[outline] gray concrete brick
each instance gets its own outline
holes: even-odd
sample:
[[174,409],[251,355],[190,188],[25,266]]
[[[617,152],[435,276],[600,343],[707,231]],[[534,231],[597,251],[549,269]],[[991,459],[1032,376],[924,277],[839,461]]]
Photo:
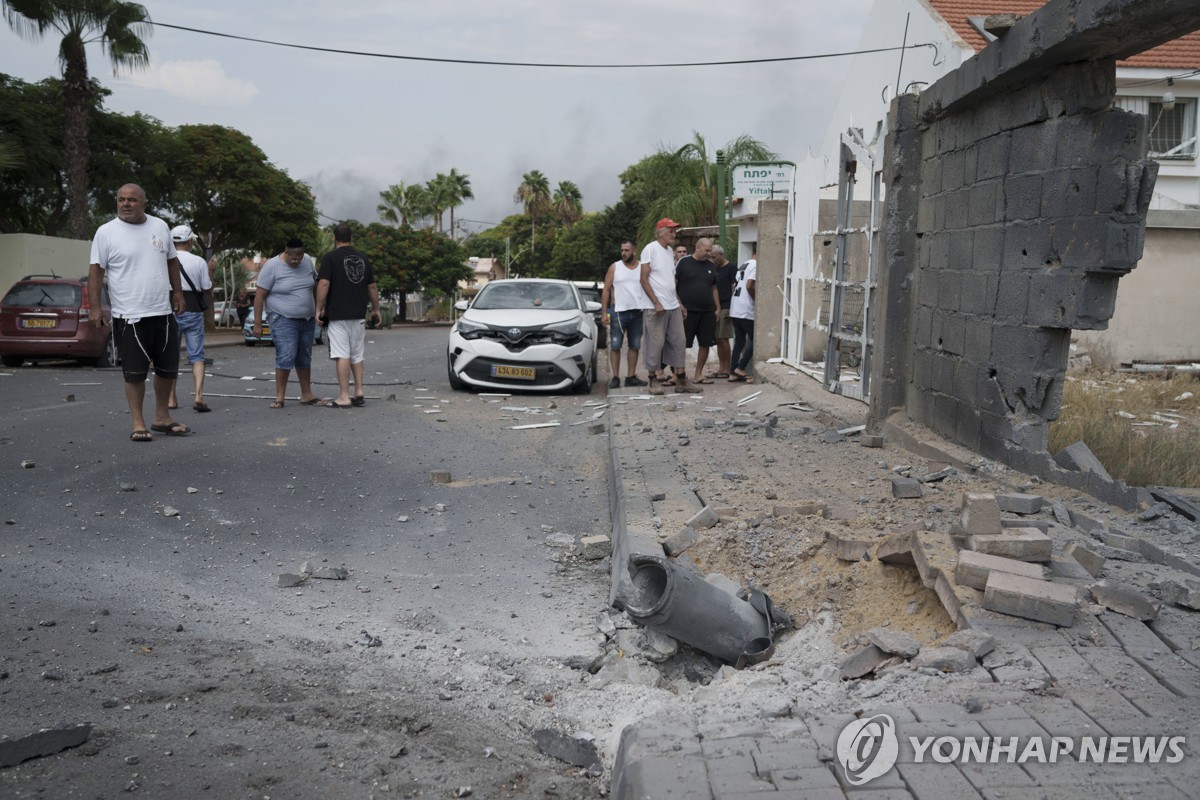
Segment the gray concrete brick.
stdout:
[[1102,570],[1105,562],[1104,558],[1096,553],[1081,542],[1069,542],[1064,547],[1064,552],[1073,558],[1093,577],[1098,576]]
[[[1002,265],[1004,250],[1004,228],[1000,225],[977,227],[973,232],[973,258],[971,266],[971,273],[977,278],[982,277],[985,273],[990,280],[997,275]],[[994,292],[996,282],[992,280],[991,286]],[[988,314],[992,310],[989,303]]]
[[1171,651],[1166,643],[1155,634],[1154,630],[1142,622],[1122,615],[1111,613],[1103,613],[1098,618],[1117,639],[1126,650],[1132,653],[1146,654],[1146,653],[1167,655]]
[[[772,774],[780,770],[794,770],[804,768],[819,768],[828,771],[821,760],[817,743],[808,733],[790,736],[784,740],[764,739],[759,741],[758,748],[752,755],[757,773],[761,775]],[[832,786],[836,784],[830,775]]]
[[869,674],[880,664],[888,659],[889,655],[873,645],[869,645],[843,660],[839,668],[842,679],[856,679]]
[[[991,786],[981,789],[984,800],[1029,800],[1033,796],[1039,800],[1080,800],[1079,787],[1063,786],[1038,786],[1032,791],[1029,786],[1017,784],[1012,786]],[[1118,800],[1118,795],[1112,790],[1100,785],[1089,785],[1087,789],[1087,800]]]
[[1161,608],[1162,602],[1132,587],[1109,580],[1103,580],[1090,585],[1089,590],[1095,602],[1110,610],[1139,621],[1147,622],[1156,618]]
[[719,799],[733,793],[774,792],[776,787],[770,780],[755,773],[753,759],[737,756],[705,759],[709,783],[714,797]]
[[1056,120],[1044,123],[1029,125],[1013,130],[1009,160],[1009,172],[1014,174],[1047,172],[1055,166],[1059,140],[1059,126]]
[[[988,734],[980,723],[971,718],[959,721],[941,721],[898,724],[899,750],[896,764],[916,765],[916,751],[911,743],[913,739],[920,741],[929,737],[938,738],[948,736],[958,739],[965,737],[985,738]],[[925,750],[921,764],[935,763],[931,750]]]
[[623,764],[619,772],[613,775],[611,793],[614,800],[639,800],[650,797],[660,800],[703,800],[712,798],[705,762],[702,758],[691,756],[655,756]]
[[1001,180],[992,180],[986,182],[974,184],[970,189],[968,197],[969,202],[967,223],[971,226],[980,226],[1003,220],[1004,198]]
[[840,785],[834,775],[831,766],[826,764],[817,764],[812,766],[774,768],[763,772],[762,774],[770,773],[771,780],[778,791],[798,790],[803,789],[834,789],[840,791]]
[[897,768],[907,783],[910,791],[921,800],[972,800],[981,797],[970,782],[955,765],[935,764],[900,764]]
[[821,760],[827,762],[836,760],[835,748],[837,739],[842,729],[850,722],[857,718],[852,714],[846,713],[842,714],[823,714],[805,717],[805,721],[812,733],[813,739],[817,744]]
[[986,590],[987,578],[992,570],[996,570],[1021,575],[1034,579],[1045,579],[1045,570],[1040,565],[971,550],[963,550],[958,553],[955,575],[956,583],[982,591]]
[[865,789],[847,789],[846,794],[847,800],[912,800],[914,796],[905,788],[892,788],[880,789],[874,788],[877,782],[873,782]]
[[839,788],[783,788],[772,794],[765,795],[760,792],[746,793],[732,793],[723,795],[717,800],[763,800],[767,798],[771,800],[845,800],[846,794]]
[[1155,677],[1133,658],[1120,648],[1077,648],[1077,652],[1086,660],[1089,666],[1106,679],[1107,684],[1118,691],[1144,713],[1149,714],[1148,709],[1157,704],[1178,702],[1177,696],[1159,683]]
[[963,530],[968,534],[997,534],[1001,531],[999,512],[995,495],[990,493],[964,492],[961,497],[959,522]]
[[993,571],[989,576],[984,594],[983,607],[989,610],[1062,626],[1070,626],[1074,620],[1077,604],[1075,588],[1010,574]]
[[891,479],[892,496],[896,499],[913,499],[922,497],[924,493],[921,482],[915,478],[895,477]]
[[[1149,783],[1156,780],[1153,765],[1131,763],[1099,764],[1061,759],[1055,763],[1035,763],[1027,761],[1022,767],[1038,783],[1039,787],[1060,786],[1071,786],[1076,788],[1096,784],[1106,784],[1110,787],[1122,785]],[[1114,790],[1120,796],[1120,790]]]
[[1040,512],[1045,499],[1040,495],[1025,493],[1010,493],[1000,493],[996,495],[996,501],[1001,513],[1034,514]]
[[[1174,694],[1180,697],[1195,698],[1200,696],[1200,666],[1175,654],[1167,655],[1134,651],[1133,658],[1161,684]],[[1158,713],[1147,708],[1147,713]]]
[[997,787],[1010,788],[1023,788],[1025,793],[1021,797],[1029,797],[1031,789],[1035,786],[1033,779],[1018,765],[1002,763],[988,764],[965,763],[956,765],[961,774],[969,781],[976,791],[986,794],[986,790]]
[[962,703],[932,701],[918,704],[912,704],[909,708],[921,723],[927,723],[972,721],[982,724],[984,720],[1008,720],[1031,719],[1030,714],[1020,705],[1004,703],[986,707],[977,712],[969,712]]
[[987,535],[972,535],[968,537],[967,548],[980,553],[1029,562],[1049,562],[1052,552],[1052,540],[1048,535],[1035,528],[1005,528],[1002,533]]

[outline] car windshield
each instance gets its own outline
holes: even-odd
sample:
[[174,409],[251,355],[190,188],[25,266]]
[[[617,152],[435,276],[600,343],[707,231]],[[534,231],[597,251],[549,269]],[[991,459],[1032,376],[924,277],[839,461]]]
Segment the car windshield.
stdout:
[[16,284],[3,299],[2,304],[7,307],[79,307],[82,297],[82,288],[79,284],[59,283],[30,283]]
[[576,296],[571,287],[563,284],[536,282],[507,283],[497,282],[486,285],[480,293],[472,308],[480,310],[514,309],[574,310],[579,308]]

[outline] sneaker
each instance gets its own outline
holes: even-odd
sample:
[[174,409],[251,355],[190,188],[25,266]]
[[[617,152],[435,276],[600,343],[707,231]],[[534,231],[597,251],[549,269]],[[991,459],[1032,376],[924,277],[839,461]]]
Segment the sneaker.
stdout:
[[651,376],[649,382],[649,394],[654,395],[664,395],[664,390],[655,376]]
[[630,376],[625,378],[624,383],[625,387],[642,387],[647,386],[647,383],[635,376]]
[[612,377],[608,385],[608,389],[616,389],[620,388],[620,379],[616,377]]

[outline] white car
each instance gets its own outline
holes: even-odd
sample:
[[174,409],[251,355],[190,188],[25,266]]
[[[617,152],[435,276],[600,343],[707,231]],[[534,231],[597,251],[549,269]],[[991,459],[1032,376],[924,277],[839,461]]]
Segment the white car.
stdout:
[[460,301],[454,306],[463,313],[450,330],[448,350],[448,380],[453,389],[507,390],[520,389],[556,392],[568,389],[582,393],[590,390],[596,379],[597,364],[596,345],[597,329],[592,315],[600,308],[598,303],[584,301],[576,288],[568,281],[544,279],[513,279],[488,282],[471,303]]

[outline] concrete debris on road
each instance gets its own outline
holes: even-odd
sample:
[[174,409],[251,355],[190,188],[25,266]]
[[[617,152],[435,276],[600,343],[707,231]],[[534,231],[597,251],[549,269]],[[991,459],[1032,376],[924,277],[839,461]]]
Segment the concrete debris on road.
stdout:
[[17,738],[0,740],[0,768],[15,766],[29,759],[51,755],[82,744],[87,741],[92,730],[92,725],[84,723],[43,729]]

